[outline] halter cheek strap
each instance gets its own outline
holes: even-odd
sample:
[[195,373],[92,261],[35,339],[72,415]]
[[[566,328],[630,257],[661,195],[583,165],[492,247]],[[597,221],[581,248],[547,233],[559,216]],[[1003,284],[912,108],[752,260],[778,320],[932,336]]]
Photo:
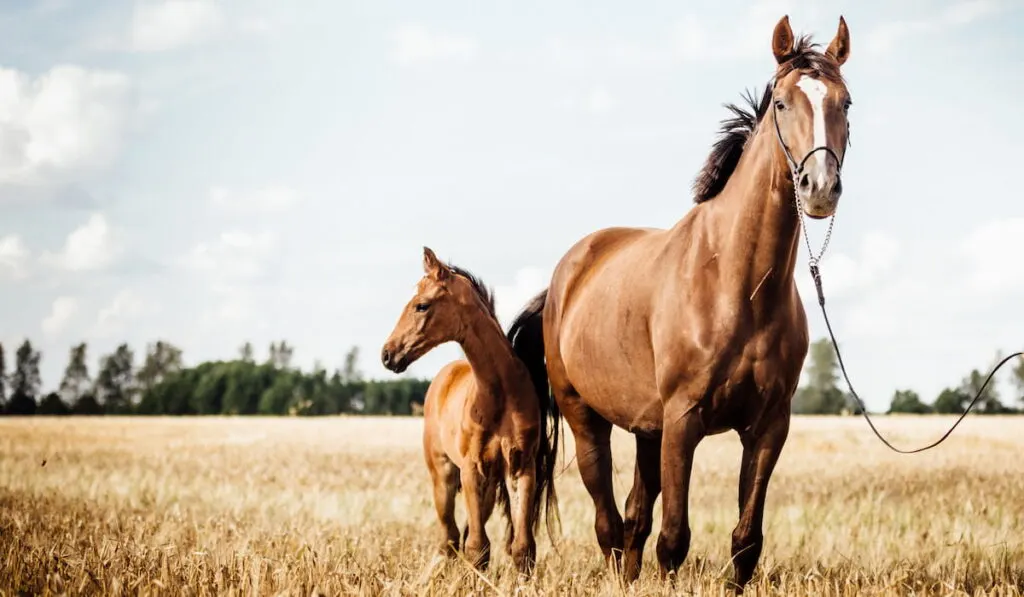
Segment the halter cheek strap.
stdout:
[[[795,206],[802,224],[801,226],[808,252],[811,272],[817,288],[820,304],[824,302],[818,270],[818,265],[828,246],[831,236],[835,219],[835,213],[830,217],[827,232],[820,251],[816,257],[811,247],[807,229],[806,222],[804,222],[805,211],[799,195],[796,190],[807,160],[817,151],[825,151],[834,158],[837,164],[836,173],[837,177],[841,176],[843,161],[832,149],[826,146],[815,147],[806,153],[799,163],[794,159],[790,150],[783,138],[778,120],[778,116],[774,94],[778,81],[776,80],[772,87],[772,100],[773,120],[777,139],[784,152],[790,167],[794,188],[794,196]],[[849,146],[849,134],[847,134],[847,143]]]
[[803,158],[799,163],[794,159],[788,146],[785,142],[782,135],[778,120],[778,116],[774,94],[777,83],[777,79],[773,84],[772,106],[773,114],[773,120],[777,138],[784,152],[790,167],[794,184],[797,184],[800,176],[803,172],[806,163],[810,156],[819,151],[825,151],[834,158],[837,164],[836,172],[839,177],[841,174],[843,160],[830,148],[824,145],[815,147],[806,153]]

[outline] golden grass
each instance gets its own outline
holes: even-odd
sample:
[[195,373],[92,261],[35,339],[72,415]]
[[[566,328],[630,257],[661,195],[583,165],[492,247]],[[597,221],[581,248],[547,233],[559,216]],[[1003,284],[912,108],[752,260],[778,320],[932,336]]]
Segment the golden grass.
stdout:
[[[660,499],[640,581],[624,588],[605,572],[593,532],[593,507],[573,466],[571,434],[565,434],[569,465],[558,481],[564,532],[556,555],[545,532],[540,535],[538,577],[520,583],[502,549],[503,527],[495,516],[490,523],[493,569],[480,576],[461,563],[430,567],[437,538],[427,475],[420,453],[421,419],[331,418],[303,419],[233,418],[38,418],[0,420],[0,594],[137,594],[198,595],[216,594],[439,595],[495,594],[595,595],[730,594],[729,542],[735,521],[739,443],[733,433],[706,439],[697,450],[691,493],[692,551],[674,586],[659,580],[653,551],[660,522]],[[818,595],[929,594],[1024,594],[1024,419],[971,417],[938,449],[908,457],[887,452],[859,418],[797,418],[770,487],[765,519],[766,545],[748,594]],[[879,423],[900,446],[916,446],[941,434],[951,419],[902,417]],[[633,445],[629,436],[616,430],[616,495],[621,508],[632,481]]]

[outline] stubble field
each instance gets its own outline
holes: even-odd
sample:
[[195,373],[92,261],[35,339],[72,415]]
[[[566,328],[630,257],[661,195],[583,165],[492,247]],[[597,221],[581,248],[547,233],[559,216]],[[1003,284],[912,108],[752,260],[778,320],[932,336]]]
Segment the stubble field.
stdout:
[[[487,527],[493,544],[492,570],[480,576],[460,562],[431,567],[437,536],[427,474],[420,452],[421,419],[407,418],[79,418],[0,419],[0,594],[140,594],[513,595],[595,595],[730,594],[729,536],[735,524],[739,442],[733,433],[706,439],[696,452],[691,495],[692,551],[674,586],[659,581],[653,550],[660,522],[660,499],[641,577],[633,586],[621,587],[604,569],[593,531],[593,508],[574,465],[571,435],[566,431],[557,486],[563,527],[556,554],[545,531],[538,538],[539,561],[536,579],[519,582],[502,550],[503,527],[495,516]],[[796,595],[975,594],[1024,594],[1024,418],[969,417],[945,444],[921,455],[901,456],[887,451],[859,418],[796,418],[770,488],[765,519],[765,549],[748,593]],[[952,420],[944,417],[888,418],[879,425],[901,446],[918,445],[939,435]],[[613,440],[616,447],[616,496],[621,509],[632,480],[634,446],[629,436],[617,430]]]

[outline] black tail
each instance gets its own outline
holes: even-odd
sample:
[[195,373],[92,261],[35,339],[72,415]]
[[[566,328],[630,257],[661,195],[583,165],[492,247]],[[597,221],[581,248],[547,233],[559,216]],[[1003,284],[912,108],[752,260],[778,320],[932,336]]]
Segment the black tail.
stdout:
[[510,327],[507,336],[515,352],[527,367],[540,402],[540,444],[536,460],[536,472],[537,484],[532,509],[535,532],[539,520],[542,504],[546,510],[546,522],[549,535],[554,542],[556,520],[560,524],[556,491],[554,483],[560,425],[560,414],[556,403],[550,391],[544,355],[542,316],[548,293],[547,289],[536,296],[523,308]]

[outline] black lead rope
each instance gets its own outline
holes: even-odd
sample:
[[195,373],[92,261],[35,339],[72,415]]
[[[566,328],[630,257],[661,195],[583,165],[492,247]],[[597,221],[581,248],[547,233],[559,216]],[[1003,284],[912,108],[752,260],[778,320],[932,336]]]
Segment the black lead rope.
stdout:
[[993,369],[966,409],[944,435],[934,442],[926,446],[912,450],[904,450],[897,448],[884,438],[875,426],[864,403],[854,389],[845,368],[840,350],[825,308],[825,299],[819,265],[821,259],[828,245],[832,232],[835,214],[832,215],[823,245],[817,257],[815,257],[810,244],[803,207],[797,191],[798,180],[809,157],[817,151],[824,151],[835,159],[837,163],[836,175],[840,175],[845,155],[841,158],[830,148],[823,146],[812,148],[799,163],[793,157],[783,138],[778,121],[778,116],[773,96],[772,101],[773,117],[775,132],[789,164],[793,179],[795,204],[810,258],[809,266],[811,275],[814,281],[820,308],[842,373],[848,389],[859,405],[863,416],[878,439],[893,451],[903,454],[911,454],[921,452],[937,446],[947,439],[980,399],[996,372],[1013,358],[1024,356],[1024,352],[1015,352],[1002,359]]
[[985,381],[968,406],[946,433],[937,440],[926,446],[912,450],[903,450],[895,447],[881,435],[868,414],[866,406],[854,389],[845,368],[840,351],[827,314],[820,272],[816,263],[811,263],[810,270],[816,287],[820,308],[844,378],[850,392],[858,402],[862,414],[876,436],[888,447],[895,452],[903,454],[911,454],[921,452],[933,448],[946,440],[976,404],[997,371],[1013,358],[1024,356],[1024,352],[1015,352],[1002,359],[989,374]]

